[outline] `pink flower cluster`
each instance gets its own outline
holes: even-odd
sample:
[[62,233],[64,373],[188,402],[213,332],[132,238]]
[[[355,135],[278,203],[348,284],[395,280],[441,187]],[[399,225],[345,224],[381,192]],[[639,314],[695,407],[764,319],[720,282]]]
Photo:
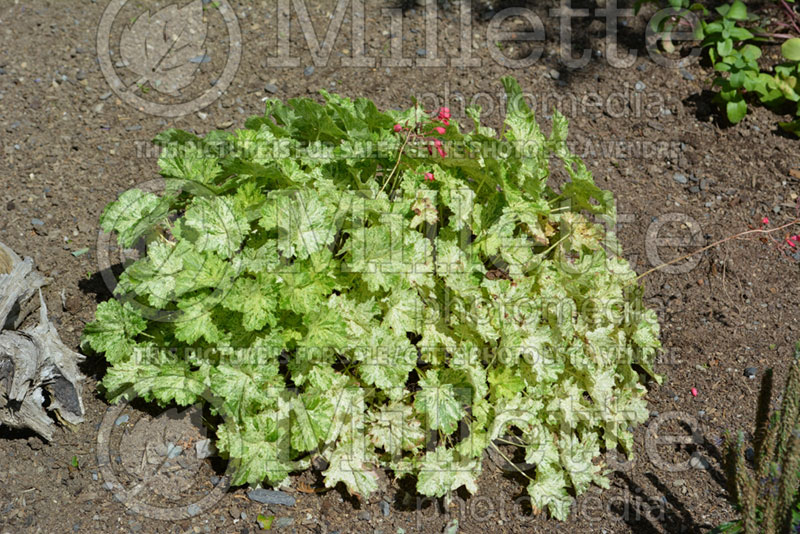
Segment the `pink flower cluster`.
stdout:
[[[443,147],[442,140],[432,136],[435,135],[445,135],[446,129],[450,124],[451,113],[449,108],[445,107],[441,107],[438,112],[436,118],[431,121],[432,127],[431,131],[423,132],[425,133],[410,132],[410,136],[427,144],[428,154],[433,155],[433,149],[435,148],[439,156],[443,158],[447,156],[447,154]],[[396,124],[392,127],[394,132],[399,133],[410,130],[407,126]],[[434,174],[429,172],[424,174],[424,181],[434,181]]]
[[[800,234],[795,235],[790,235],[785,237],[785,241],[790,247],[795,248],[800,244]],[[770,224],[770,219],[765,215],[761,220],[762,226],[766,226]]]

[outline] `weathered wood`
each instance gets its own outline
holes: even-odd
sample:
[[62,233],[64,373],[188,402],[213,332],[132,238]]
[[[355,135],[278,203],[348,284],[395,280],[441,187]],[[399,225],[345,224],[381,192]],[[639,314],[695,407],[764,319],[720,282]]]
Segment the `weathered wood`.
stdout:
[[[0,424],[16,428],[29,428],[49,440],[53,435],[55,421],[49,412],[66,422],[76,424],[83,421],[84,411],[82,400],[82,377],[77,366],[83,356],[71,350],[63,344],[54,326],[47,316],[47,309],[40,288],[48,282],[35,268],[32,258],[22,259],[4,244],[0,243],[0,341]],[[39,322],[34,326],[20,331],[18,326],[39,306]],[[31,298],[38,292],[39,299]]]

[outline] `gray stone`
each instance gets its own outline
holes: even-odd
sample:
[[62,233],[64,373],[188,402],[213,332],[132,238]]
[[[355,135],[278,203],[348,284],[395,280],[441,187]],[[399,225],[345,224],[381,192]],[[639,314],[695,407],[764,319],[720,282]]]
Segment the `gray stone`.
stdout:
[[638,92],[639,92],[643,91],[646,87],[646,86],[643,82],[639,81],[637,81],[634,87],[634,89]]
[[697,469],[705,470],[709,468],[709,463],[701,454],[695,453],[690,460],[690,466]]
[[283,528],[291,526],[294,522],[294,519],[290,517],[282,517],[278,518],[273,522],[272,527],[277,528]]
[[758,370],[756,367],[746,367],[744,371],[744,376],[750,379],[754,379],[756,377]]
[[559,71],[555,69],[551,69],[548,73],[551,79],[558,80],[560,77],[560,73]]
[[271,83],[267,83],[264,87],[265,91],[266,91],[272,94],[277,93],[278,89],[277,85]]
[[128,413],[118,417],[115,421],[115,425],[118,426],[128,422],[129,421],[129,417]]
[[688,179],[684,174],[678,173],[673,174],[673,179],[677,182],[681,184],[685,184],[688,183]]
[[311,76],[314,72],[315,69],[314,66],[309,66],[304,69],[304,75],[307,76]]
[[421,57],[425,57],[427,54],[427,50],[424,48],[420,48],[416,50],[417,55]]
[[247,492],[247,497],[251,500],[264,504],[270,504],[288,506],[294,506],[296,502],[295,498],[281,491],[261,489],[255,489]]
[[390,513],[391,512],[389,503],[384,500],[379,501],[379,505],[381,512],[384,517],[389,517]]

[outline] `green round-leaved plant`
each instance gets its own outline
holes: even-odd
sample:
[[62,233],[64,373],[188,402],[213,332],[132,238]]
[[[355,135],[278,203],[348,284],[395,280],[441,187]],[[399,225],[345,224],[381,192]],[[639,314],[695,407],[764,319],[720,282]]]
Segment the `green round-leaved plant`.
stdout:
[[643,307],[641,286],[614,239],[615,207],[611,193],[597,187],[584,163],[567,148],[567,121],[555,111],[549,136],[542,133],[515,80],[506,78],[506,117],[500,134],[480,122],[479,109],[467,109],[467,128],[444,110],[432,118],[420,108],[382,112],[368,99],[351,100],[323,92],[324,104],[307,98],[267,102],[265,115],[248,120],[244,129],[198,136],[170,129],[158,136],[163,192],[130,190],[105,209],[100,225],[119,236],[123,246],[142,243],[148,252],[123,271],[113,300],[101,304],[84,334],[83,345],[107,356],[110,365],[102,383],[111,401],[132,393],[160,403],[188,404],[211,398],[219,452],[229,459],[234,484],[281,483],[291,473],[306,469],[315,455],[325,459],[325,485],[345,484],[349,491],[366,497],[378,487],[377,469],[387,468],[397,477],[414,477],[420,493],[442,497],[461,487],[476,492],[485,450],[506,439],[523,447],[532,506],[566,519],[573,497],[594,484],[609,485],[601,454],[607,450],[633,450],[632,427],[648,419],[643,379],[655,376],[652,363],[660,344],[656,314]]

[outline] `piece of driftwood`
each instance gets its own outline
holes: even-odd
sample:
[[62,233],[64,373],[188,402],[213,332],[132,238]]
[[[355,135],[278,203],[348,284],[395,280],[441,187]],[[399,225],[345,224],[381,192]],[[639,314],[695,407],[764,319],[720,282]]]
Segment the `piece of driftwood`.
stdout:
[[[54,326],[47,316],[47,307],[39,289],[49,281],[36,271],[32,258],[22,258],[0,242],[0,343],[0,424],[16,428],[30,428],[49,441],[54,431],[54,420],[48,412],[52,412],[58,419],[73,424],[81,423],[85,417],[82,399],[82,377],[77,366],[83,356],[71,350],[63,344]],[[17,329],[38,306],[39,310],[38,324],[23,330]],[[38,299],[32,298],[38,292]]]

